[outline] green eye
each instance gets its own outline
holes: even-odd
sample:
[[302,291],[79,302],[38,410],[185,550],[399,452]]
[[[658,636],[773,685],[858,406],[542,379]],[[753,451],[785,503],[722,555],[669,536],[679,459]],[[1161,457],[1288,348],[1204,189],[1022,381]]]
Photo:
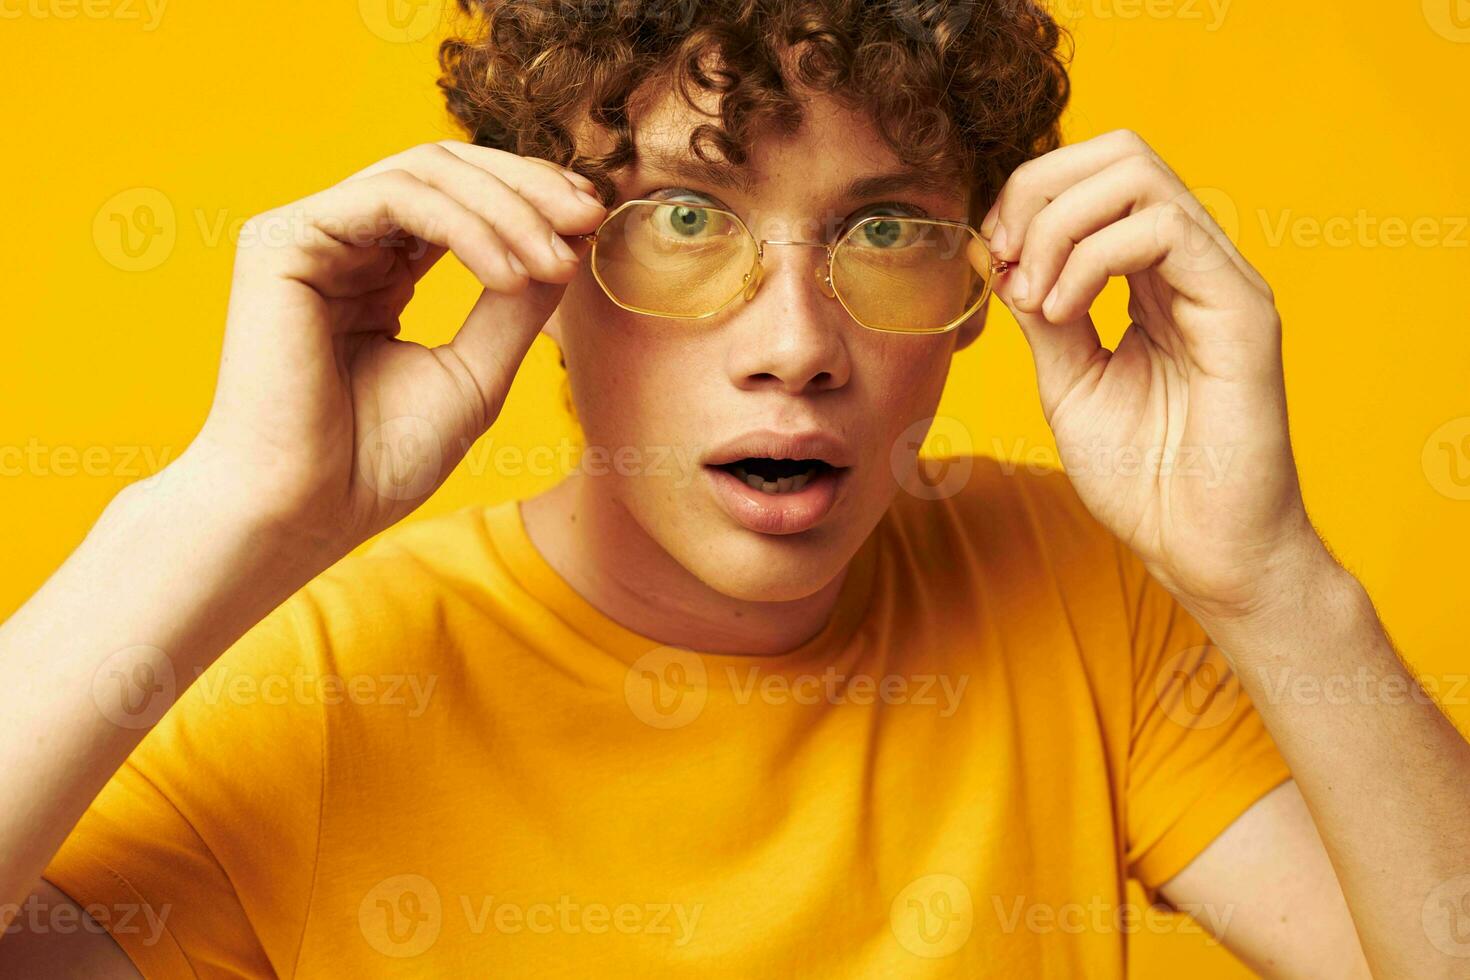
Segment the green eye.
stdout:
[[668,213],[671,227],[676,234],[686,237],[695,237],[706,231],[710,222],[709,212],[705,209],[686,206],[677,206],[670,209]]
[[905,235],[903,223],[895,220],[877,220],[865,224],[861,230],[866,244],[879,248],[890,248],[903,243]]

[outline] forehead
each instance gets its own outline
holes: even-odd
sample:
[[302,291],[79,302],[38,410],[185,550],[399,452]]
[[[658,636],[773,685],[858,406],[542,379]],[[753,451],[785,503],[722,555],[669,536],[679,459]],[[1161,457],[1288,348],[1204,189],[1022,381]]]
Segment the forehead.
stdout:
[[720,123],[717,97],[701,92],[693,105],[666,85],[644,96],[634,116],[637,160],[618,180],[623,187],[666,179],[724,191],[778,205],[782,200],[839,202],[890,195],[922,196],[944,210],[962,209],[969,195],[967,183],[957,174],[911,166],[897,156],[867,114],[823,93],[802,93],[802,122],[795,132],[786,133],[772,125],[757,130],[745,148],[746,160],[738,165],[726,159],[710,143],[704,142],[705,160],[693,152],[690,137],[701,127]]

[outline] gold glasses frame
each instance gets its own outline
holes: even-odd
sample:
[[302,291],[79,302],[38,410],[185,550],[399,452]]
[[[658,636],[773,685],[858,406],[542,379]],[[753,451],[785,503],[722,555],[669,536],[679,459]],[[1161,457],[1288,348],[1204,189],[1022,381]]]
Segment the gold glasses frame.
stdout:
[[[784,246],[822,248],[826,253],[826,264],[817,270],[818,285],[828,298],[836,299],[855,322],[867,329],[890,333],[931,335],[949,332],[975,315],[989,298],[995,277],[1004,274],[1011,264],[996,259],[977,229],[965,222],[898,215],[875,215],[858,222],[832,243],[792,240],[758,240],[740,216],[724,208],[650,199],[634,199],[623,203],[608,214],[595,233],[572,237],[592,244],[591,265],[594,277],[603,291],[614,304],[630,312],[669,319],[702,320],[716,316],[742,295],[747,302],[754,298],[764,278],[765,246]],[[608,225],[623,213],[635,207],[667,207],[672,206],[694,207],[729,218],[756,247],[753,267],[747,271],[738,288],[714,309],[701,314],[674,314],[635,307],[621,300],[603,278],[597,261],[599,241]],[[870,325],[857,315],[834,281],[835,256],[853,235],[871,223],[899,220],[933,226],[948,227],[967,232],[984,250],[989,266],[981,293],[962,314],[940,327],[921,329],[903,329]]]

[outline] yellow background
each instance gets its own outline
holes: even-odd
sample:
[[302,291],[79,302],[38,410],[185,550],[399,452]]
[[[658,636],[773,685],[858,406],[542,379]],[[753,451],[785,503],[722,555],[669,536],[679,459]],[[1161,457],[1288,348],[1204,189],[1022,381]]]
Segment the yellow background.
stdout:
[[[9,82],[0,103],[6,219],[0,254],[5,283],[0,425],[0,617],[15,609],[77,544],[106,501],[131,479],[147,475],[186,446],[209,406],[227,296],[234,234],[249,215],[316,191],[378,158],[420,141],[454,136],[434,82],[439,0],[342,0],[232,4],[188,0],[0,0],[0,49]],[[1470,68],[1470,5],[1463,0],[1301,5],[1250,0],[1060,0],[1059,13],[1076,33],[1075,94],[1065,131],[1073,142],[1120,126],[1139,130],[1201,195],[1276,290],[1283,316],[1294,437],[1311,514],[1339,555],[1367,583],[1404,654],[1443,687],[1460,722],[1470,718],[1464,639],[1465,547],[1470,541],[1470,337],[1464,289],[1470,269],[1464,87]],[[942,406],[949,445],[1023,460],[1055,458],[1037,403],[1030,357],[1014,324],[999,307],[983,339],[958,361]],[[537,491],[558,475],[497,447],[557,446],[576,436],[561,406],[561,376],[548,345],[537,344],[500,422],[421,515]],[[1244,977],[1244,970],[1183,923],[1139,936],[1135,976]],[[469,308],[476,286],[448,262],[427,279],[406,318],[408,337],[444,340]],[[1111,342],[1126,323],[1124,289],[1114,283],[1096,314]],[[123,225],[141,251],[122,249]]]

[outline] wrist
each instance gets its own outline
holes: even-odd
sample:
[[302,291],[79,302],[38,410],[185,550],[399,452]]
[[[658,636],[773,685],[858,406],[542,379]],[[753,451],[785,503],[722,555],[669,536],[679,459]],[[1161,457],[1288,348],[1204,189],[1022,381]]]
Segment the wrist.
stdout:
[[273,576],[287,581],[302,577],[301,584],[351,550],[349,546],[340,546],[328,535],[307,533],[291,523],[288,516],[271,511],[270,502],[252,494],[233,469],[216,453],[196,442],[167,467],[148,479],[127,486],[108,508],[161,523],[171,531],[181,531],[196,541],[200,552],[217,552],[220,560],[248,566],[252,574]]
[[1292,646],[1282,642],[1304,631],[1316,634],[1366,618],[1376,618],[1369,597],[1359,581],[1338,562],[1314,531],[1310,541],[1303,541],[1272,555],[1260,577],[1255,599],[1247,604],[1224,606],[1183,596],[1179,600],[1211,637],[1235,661],[1248,659],[1258,652],[1263,657],[1275,656]]

